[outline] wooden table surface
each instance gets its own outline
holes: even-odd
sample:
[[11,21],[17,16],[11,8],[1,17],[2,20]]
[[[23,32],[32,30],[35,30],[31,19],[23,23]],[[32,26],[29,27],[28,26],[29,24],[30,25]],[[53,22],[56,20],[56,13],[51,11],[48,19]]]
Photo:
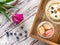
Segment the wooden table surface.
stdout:
[[[12,22],[7,21],[2,15],[2,17],[4,20],[2,24],[0,26],[0,45],[48,45],[40,41],[34,39],[30,37],[29,36],[29,32],[33,23],[34,18],[38,8],[40,1],[41,0],[19,0],[18,4],[16,6],[18,9],[13,8],[8,11],[11,11],[11,13],[15,13],[15,12],[19,13],[23,13],[24,15],[24,19],[20,24],[16,25],[17,24],[12,24]],[[9,35],[9,36],[8,38],[6,32],[12,33],[13,35]],[[16,37],[19,37],[19,39],[16,39]],[[18,35],[14,35],[14,33],[15,33]],[[23,34],[19,36],[20,33]],[[0,13],[0,15],[1,15],[1,14]],[[11,16],[10,15],[10,17],[11,17]],[[28,32],[25,32],[26,31]]]

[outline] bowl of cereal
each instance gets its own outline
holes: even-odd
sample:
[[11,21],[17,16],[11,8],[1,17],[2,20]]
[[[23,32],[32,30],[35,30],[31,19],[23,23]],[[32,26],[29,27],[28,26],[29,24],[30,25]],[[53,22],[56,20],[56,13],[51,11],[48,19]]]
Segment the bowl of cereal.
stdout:
[[48,19],[52,22],[56,24],[60,24],[60,0],[52,0],[48,2],[46,6],[45,12]]

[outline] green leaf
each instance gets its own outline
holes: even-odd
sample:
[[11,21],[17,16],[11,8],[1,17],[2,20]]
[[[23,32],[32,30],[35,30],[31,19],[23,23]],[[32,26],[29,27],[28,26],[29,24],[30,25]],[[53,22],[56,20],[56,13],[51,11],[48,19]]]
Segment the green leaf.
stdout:
[[7,3],[15,0],[6,0]]
[[15,7],[9,4],[3,4],[4,7],[8,9],[10,8],[14,8]]
[[10,21],[10,19],[7,14],[6,12],[2,12],[2,13],[6,18],[7,19]]
[[0,2],[0,6],[1,6],[6,3]]
[[5,11],[1,6],[0,8],[0,12],[5,12]]
[[4,3],[5,4],[13,1],[15,0],[0,0],[0,3]]
[[10,20],[10,19],[4,9],[0,7],[0,14],[1,12],[3,16],[7,18],[6,19]]
[[5,0],[0,0],[0,2],[3,2],[7,0]]

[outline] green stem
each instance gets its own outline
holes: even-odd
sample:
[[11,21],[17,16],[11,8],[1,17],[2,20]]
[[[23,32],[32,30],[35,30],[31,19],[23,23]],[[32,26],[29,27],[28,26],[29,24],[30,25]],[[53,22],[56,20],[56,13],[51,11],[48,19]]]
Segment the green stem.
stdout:
[[10,11],[4,7],[2,6],[0,6],[1,7],[4,9],[12,15],[14,14],[10,13]]

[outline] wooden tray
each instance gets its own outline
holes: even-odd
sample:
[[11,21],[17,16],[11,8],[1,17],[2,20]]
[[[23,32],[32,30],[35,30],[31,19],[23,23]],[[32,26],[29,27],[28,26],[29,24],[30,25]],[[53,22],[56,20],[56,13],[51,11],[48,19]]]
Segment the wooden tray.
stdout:
[[41,0],[37,13],[32,27],[30,33],[30,35],[31,37],[44,42],[51,45],[59,45],[60,43],[60,38],[59,40],[60,36],[59,33],[60,35],[59,31],[60,33],[60,24],[55,24],[51,22],[55,28],[55,30],[53,31],[55,31],[53,36],[51,38],[45,39],[39,36],[38,37],[37,31],[37,27],[40,22],[45,21],[49,21],[50,22],[46,16],[45,15],[45,7],[48,1],[49,3],[49,0],[48,0]]

